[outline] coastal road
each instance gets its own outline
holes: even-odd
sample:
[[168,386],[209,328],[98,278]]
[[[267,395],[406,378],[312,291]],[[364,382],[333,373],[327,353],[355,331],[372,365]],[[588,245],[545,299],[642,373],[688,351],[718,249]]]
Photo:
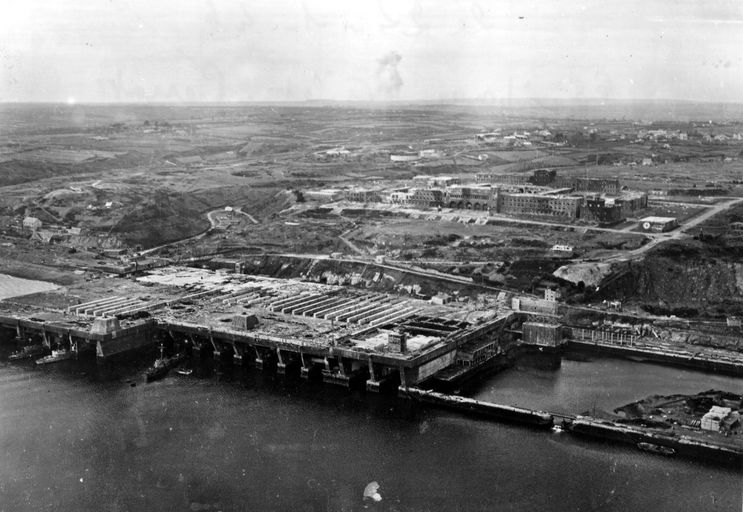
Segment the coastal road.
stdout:
[[632,250],[620,255],[617,255],[602,259],[602,262],[613,262],[626,261],[637,258],[661,243],[691,237],[690,230],[698,226],[713,217],[729,209],[734,206],[743,202],[743,198],[737,198],[722,202],[717,204],[709,208],[704,212],[694,217],[675,230],[667,233],[645,233],[651,239],[650,242],[637,249]]

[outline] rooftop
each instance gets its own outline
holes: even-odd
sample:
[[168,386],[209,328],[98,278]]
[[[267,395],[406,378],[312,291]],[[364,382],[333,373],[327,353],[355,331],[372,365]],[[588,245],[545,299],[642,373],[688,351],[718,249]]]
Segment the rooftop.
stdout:
[[660,223],[664,223],[675,222],[677,219],[674,217],[666,217],[654,216],[650,216],[644,218],[639,221],[641,222]]

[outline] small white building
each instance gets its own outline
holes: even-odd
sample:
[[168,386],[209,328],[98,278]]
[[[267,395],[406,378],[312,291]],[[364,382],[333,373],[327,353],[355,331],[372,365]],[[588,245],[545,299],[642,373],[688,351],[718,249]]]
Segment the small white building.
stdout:
[[418,151],[398,151],[400,152],[390,153],[390,160],[393,162],[412,162],[417,161],[420,157]]
[[649,216],[651,217],[646,217],[640,220],[640,226],[643,231],[661,232],[670,231],[678,226],[678,222],[676,218],[672,217],[667,217]]
[[544,291],[544,299],[547,301],[555,302],[560,299],[562,295],[560,290],[558,289],[552,290],[554,289],[546,288]]
[[722,423],[727,416],[731,414],[732,409],[728,407],[712,406],[709,412],[708,412],[702,417],[701,424],[701,429],[711,431],[719,431]]
[[321,202],[333,202],[342,199],[344,195],[343,191],[339,189],[323,189],[321,190],[308,190],[303,192],[303,194],[306,199]]
[[453,297],[451,295],[441,292],[434,296],[430,298],[430,303],[440,305],[447,304],[453,301]]
[[566,252],[571,253],[574,251],[574,247],[570,245],[562,244],[554,244],[551,250],[553,251],[560,252]]
[[38,218],[28,216],[30,217],[25,217],[23,221],[23,225],[24,229],[29,229],[33,231],[40,229],[43,225],[42,221]]

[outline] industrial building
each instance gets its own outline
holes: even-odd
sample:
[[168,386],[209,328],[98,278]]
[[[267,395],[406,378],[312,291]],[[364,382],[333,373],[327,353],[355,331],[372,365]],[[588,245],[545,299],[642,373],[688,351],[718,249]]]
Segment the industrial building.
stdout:
[[390,154],[390,161],[398,163],[405,163],[417,161],[420,157],[418,152],[410,151],[403,151],[399,152],[395,152]]
[[445,204],[451,208],[478,210],[488,210],[495,206],[494,198],[497,194],[497,190],[489,186],[451,186],[446,189],[444,200]]
[[578,218],[580,213],[580,208],[583,202],[583,197],[577,196],[562,196],[540,195],[523,193],[510,194],[499,194],[497,202],[497,211],[505,214],[529,216],[543,216],[564,217],[572,219]]
[[369,202],[381,202],[381,195],[379,190],[372,189],[358,188],[347,190],[345,194],[345,199],[352,202],[368,203]]
[[580,192],[584,191],[589,192],[598,192],[611,195],[617,195],[620,191],[620,184],[617,178],[612,179],[580,177],[574,179],[574,187],[575,191]]
[[614,203],[620,205],[622,209],[622,216],[626,218],[633,215],[637,211],[646,209],[648,206],[648,196],[646,193],[630,192],[624,192],[618,197],[614,198]]
[[429,187],[445,188],[449,186],[458,185],[461,181],[459,178],[450,176],[438,176],[418,175],[413,178],[413,186],[422,188]]
[[332,202],[340,200],[344,197],[344,191],[339,189],[324,189],[320,190],[308,190],[302,193],[306,199],[321,202]]
[[555,324],[551,324],[536,322],[525,322],[522,324],[523,338],[523,343],[543,347],[556,348],[563,344],[562,326]]
[[100,297],[72,306],[64,313],[28,318],[0,315],[0,329],[11,329],[22,337],[43,337],[46,343],[64,347],[72,353],[93,352],[103,361],[168,339],[183,346],[190,346],[196,359],[211,353],[215,363],[236,367],[244,366],[347,386],[360,384],[375,392],[387,383],[395,390],[398,385],[415,385],[456,364],[459,359],[474,357],[474,363],[483,353],[470,354],[473,346],[489,346],[488,351],[498,352],[517,338],[505,328],[517,330],[523,319],[507,310],[500,312],[482,310],[483,320],[473,324],[467,321],[472,312],[453,306],[436,304],[410,297],[377,293],[338,286],[171,266],[150,272],[136,280],[147,285],[147,295]]
[[533,171],[533,174],[529,181],[535,185],[544,186],[551,185],[555,180],[557,176],[556,170],[550,169],[537,169]]
[[476,174],[476,180],[478,183],[507,184],[511,184],[516,185],[529,183],[529,176],[525,174],[504,174],[489,172],[481,172]]
[[612,200],[595,195],[586,198],[584,203],[581,208],[580,217],[584,220],[596,222],[600,225],[609,225],[616,224],[626,219],[621,205],[617,204]]
[[41,228],[43,224],[41,220],[35,217],[25,217],[23,221],[23,228],[28,230],[35,231]]
[[[647,207],[647,194],[626,192],[616,197],[605,197],[620,194],[619,180],[615,179],[581,178],[560,178],[553,169],[535,169],[532,174],[509,175],[489,173],[477,173],[477,184],[460,184],[459,177],[418,175],[413,178],[413,188],[394,189],[385,196],[379,189],[356,188],[345,191],[330,189],[306,192],[308,198],[327,202],[343,194],[348,201],[367,203],[388,201],[392,204],[420,208],[446,208],[482,211],[518,216],[557,217],[568,219],[582,219],[602,225],[616,224]],[[568,184],[566,188],[554,188],[556,184]],[[595,192],[585,193],[595,188]]]
[[437,207],[443,205],[444,190],[436,189],[413,189],[408,199],[408,204],[415,207]]
[[734,422],[739,420],[738,416],[731,418],[733,415],[732,409],[728,407],[712,406],[709,412],[708,412],[702,417],[700,426],[702,430],[714,431],[716,432],[724,429]]
[[640,220],[640,226],[643,231],[652,232],[664,232],[672,230],[678,226],[678,222],[676,218],[672,217],[665,217],[649,216]]

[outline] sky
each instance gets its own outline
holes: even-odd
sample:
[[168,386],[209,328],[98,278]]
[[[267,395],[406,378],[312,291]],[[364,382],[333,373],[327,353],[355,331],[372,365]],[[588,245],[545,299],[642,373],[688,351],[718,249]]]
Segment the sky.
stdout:
[[25,0],[4,5],[0,23],[0,102],[168,102],[358,100],[362,101],[539,98],[665,99],[743,103],[743,0],[692,1],[688,0],[557,1],[345,0]]

